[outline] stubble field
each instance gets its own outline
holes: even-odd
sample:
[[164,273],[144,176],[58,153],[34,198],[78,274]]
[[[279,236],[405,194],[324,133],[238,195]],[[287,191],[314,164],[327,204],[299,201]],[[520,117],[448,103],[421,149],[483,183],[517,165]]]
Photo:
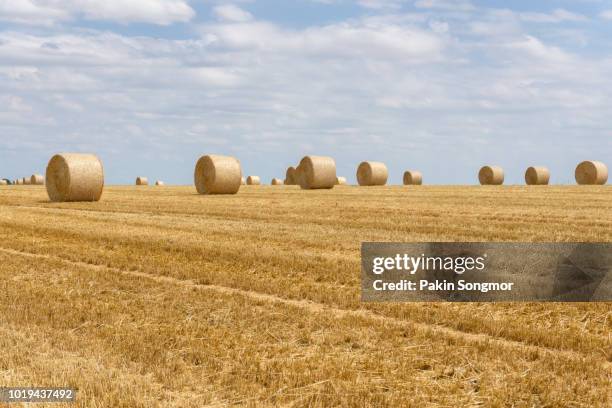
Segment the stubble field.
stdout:
[[43,186],[0,187],[0,386],[70,386],[78,389],[77,407],[191,407],[235,405],[264,406],[378,406],[608,407],[612,402],[612,304],[526,303],[502,304],[361,304],[359,244],[364,241],[423,241],[612,242],[612,187],[342,187],[327,191],[303,191],[293,186],[243,187],[237,196],[199,196],[192,187],[107,187],[100,203],[49,203]]

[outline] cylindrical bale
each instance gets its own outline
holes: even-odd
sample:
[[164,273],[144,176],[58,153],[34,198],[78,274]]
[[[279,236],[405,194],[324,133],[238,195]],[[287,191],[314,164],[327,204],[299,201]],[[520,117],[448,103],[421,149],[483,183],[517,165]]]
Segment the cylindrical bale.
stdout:
[[293,185],[297,184],[296,181],[296,169],[292,166],[286,169],[286,176],[284,182],[287,185]]
[[525,175],[525,180],[527,185],[548,185],[550,180],[550,173],[547,167],[540,166],[532,166],[527,169]]
[[246,181],[244,177],[241,177],[241,185],[246,185]]
[[336,185],[346,185],[347,183],[347,179],[344,177],[337,177],[336,180]]
[[597,161],[584,161],[578,165],[575,171],[575,176],[576,182],[580,185],[605,185],[608,179],[608,171],[607,167],[603,162]]
[[387,183],[388,175],[388,170],[385,164],[380,162],[364,161],[358,166],[356,175],[359,186],[383,186]]
[[299,167],[300,171],[299,172],[300,185],[302,189],[330,189],[334,187],[337,179],[336,172],[336,165],[333,158],[324,156],[305,156],[300,162]]
[[248,176],[247,179],[247,185],[259,185],[261,184],[260,177],[258,176]]
[[200,158],[196,165],[194,175],[194,181],[198,194],[236,194],[240,188],[242,180],[242,172],[239,160],[234,157],[221,155],[205,155]]
[[14,183],[15,185],[19,185],[23,184],[22,179],[16,179]]
[[30,178],[27,177],[23,177],[22,180],[22,184],[26,185],[30,185],[31,183],[31,182]]
[[301,167],[299,164],[295,169],[293,182],[294,180],[294,185],[301,185],[302,183],[303,172]]
[[478,176],[481,185],[502,185],[504,181],[504,172],[502,168],[498,166],[485,166],[480,169]]
[[0,179],[0,185],[8,185],[8,182],[7,181],[2,179],[1,181]]
[[43,176],[39,174],[33,174],[30,178],[30,184],[37,185],[44,185],[44,176]]
[[422,173],[418,171],[412,171],[408,170],[410,171],[405,171],[403,177],[403,184],[406,185],[422,185],[423,180],[422,175]]
[[136,180],[136,185],[139,186],[148,186],[149,182],[147,177],[138,176]]
[[50,160],[46,170],[46,187],[50,200],[56,202],[99,201],[103,191],[104,185],[104,173],[102,164],[98,157],[92,154],[68,153],[54,155]]
[[163,186],[166,184],[162,181],[159,180],[155,182],[155,185],[158,186]]
[[273,178],[271,181],[271,185],[276,186],[283,185],[283,180],[277,178]]

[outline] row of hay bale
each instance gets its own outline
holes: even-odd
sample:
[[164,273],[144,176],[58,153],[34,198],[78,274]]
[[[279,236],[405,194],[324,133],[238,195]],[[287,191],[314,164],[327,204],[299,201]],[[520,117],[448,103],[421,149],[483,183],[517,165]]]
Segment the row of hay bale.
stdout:
[[[320,189],[331,188],[335,185],[343,185],[347,184],[346,178],[336,176],[335,162],[332,158],[320,156],[305,156],[298,166],[287,168],[284,181],[277,178],[272,178],[271,185],[299,185],[305,189]],[[356,176],[359,186],[383,186],[387,184],[388,178],[388,168],[383,162],[363,161],[357,168]],[[575,171],[575,179],[579,185],[601,185],[606,184],[608,177],[608,169],[604,163],[597,161],[584,161],[578,165]],[[481,168],[478,175],[480,185],[502,185],[504,181],[504,171],[501,166],[487,166]],[[545,166],[532,166],[525,171],[525,180],[527,185],[548,185],[550,180],[550,171]],[[403,185],[423,185],[423,177],[421,171],[409,170],[403,173]],[[261,185],[260,180],[258,176],[249,176],[246,185]]]
[[[603,185],[607,183],[608,177],[608,171],[607,167],[604,163],[597,161],[583,161],[575,168],[575,179],[578,185]],[[499,166],[485,166],[480,169],[478,177],[481,185],[502,185],[504,182],[504,170]],[[525,181],[527,185],[548,185],[550,180],[550,173],[549,169],[543,166],[532,166],[527,169],[525,173]]]
[[39,174],[34,174],[29,177],[25,177],[21,178],[11,181],[8,179],[0,179],[0,185],[45,185],[45,177]]
[[[136,179],[136,183],[135,181],[136,186],[148,186],[149,184],[148,178],[147,177],[139,176]],[[157,186],[164,186],[165,184],[163,181],[159,180],[157,180],[154,185]]]
[[[46,184],[48,195],[52,201],[99,201],[104,187],[104,173],[103,166],[99,158],[93,154],[64,153],[53,156],[49,162],[46,172]],[[250,176],[245,180],[242,174],[240,162],[234,157],[218,155],[204,155],[197,161],[194,173],[194,182],[197,192],[201,194],[236,194],[242,185],[258,185],[262,183],[258,176]],[[297,183],[304,189],[332,189],[335,185],[347,183],[345,178],[337,177],[335,161],[331,158],[324,156],[305,156],[294,170],[293,180],[288,178],[284,181],[277,179],[272,180],[274,185]],[[388,178],[388,169],[382,162],[361,162],[357,170],[357,178],[360,186],[370,186],[385,185]],[[607,167],[601,162],[587,161],[579,164],[576,170],[576,179],[579,184],[606,184],[608,177]],[[491,185],[502,184],[504,179],[503,169],[498,166],[484,166],[479,173],[480,184]],[[530,167],[526,173],[527,184],[548,184],[551,175],[545,167]],[[422,185],[422,175],[416,171],[407,171],[404,175],[404,184]],[[45,178],[33,175],[29,182],[44,183]],[[146,185],[149,181],[144,177],[138,177],[137,184]],[[158,181],[156,185],[164,185]]]
[[[584,161],[578,165],[575,171],[575,176],[576,182],[580,185],[605,185],[608,179],[608,171],[607,167],[604,163],[597,161]],[[379,186],[386,185],[388,177],[388,171],[385,163],[375,162],[363,162],[358,166],[357,173],[357,181],[360,186]],[[481,185],[502,185],[504,181],[504,170],[499,166],[484,166],[479,171],[478,178]],[[547,167],[539,166],[532,166],[527,169],[525,175],[525,180],[527,185],[548,185],[550,180],[550,172]],[[423,177],[420,172],[410,170],[403,173],[403,185],[422,185],[423,181]]]

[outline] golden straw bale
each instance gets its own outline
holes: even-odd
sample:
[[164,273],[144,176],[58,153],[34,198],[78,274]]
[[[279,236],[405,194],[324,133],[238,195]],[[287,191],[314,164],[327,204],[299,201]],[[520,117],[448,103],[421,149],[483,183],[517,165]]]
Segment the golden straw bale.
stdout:
[[525,180],[527,185],[548,185],[550,180],[550,173],[547,167],[540,166],[532,166],[527,169],[525,175]]
[[357,181],[360,186],[383,186],[387,183],[388,177],[388,170],[385,164],[380,162],[364,161],[358,166],[357,173]]
[[324,156],[305,156],[300,162],[299,167],[299,178],[301,189],[330,189],[334,187],[337,181],[336,170],[336,165],[333,158]]
[[30,178],[30,184],[35,185],[44,185],[44,176],[43,176],[39,174],[33,174]]
[[485,166],[480,169],[478,176],[481,185],[502,185],[504,181],[504,172],[502,168],[498,166]]
[[296,169],[293,167],[289,167],[286,171],[286,176],[284,182],[284,184],[289,185],[295,185],[297,184],[296,179]]
[[405,171],[403,177],[403,184],[406,185],[422,185],[423,181],[422,173],[418,171]]
[[242,180],[242,172],[240,162],[235,158],[230,156],[216,155],[204,155],[197,162],[194,174],[194,179],[196,188],[199,194],[235,194],[239,191]]
[[104,186],[104,173],[102,164],[98,157],[92,154],[68,153],[54,155],[50,160],[46,170],[46,188],[51,201],[59,202],[80,201],[99,201],[102,194]]
[[578,184],[583,185],[606,185],[608,178],[608,171],[607,167],[603,162],[597,161],[584,161],[578,165],[575,171],[575,178]]
[[261,184],[260,177],[258,176],[248,176],[247,179],[247,185],[259,185]]

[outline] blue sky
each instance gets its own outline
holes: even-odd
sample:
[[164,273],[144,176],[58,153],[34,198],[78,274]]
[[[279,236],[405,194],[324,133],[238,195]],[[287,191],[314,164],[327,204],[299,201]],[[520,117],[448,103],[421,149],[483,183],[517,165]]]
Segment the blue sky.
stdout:
[[336,157],[339,173],[354,182],[356,167],[361,160],[385,161],[391,171],[391,183],[400,183],[403,169],[419,169],[427,182],[436,184],[475,183],[478,168],[486,163],[503,165],[508,183],[522,183],[525,167],[544,164],[551,169],[554,183],[572,183],[575,164],[584,159],[602,160],[612,166],[612,2],[593,0],[554,1],[384,0],[213,1],[197,0],[0,0],[0,177],[14,178],[44,171],[48,159],[58,151],[96,152],[103,160],[108,184],[131,184],[138,174],[176,184],[191,184],[194,164],[200,155],[210,153],[236,155],[241,161],[245,175],[258,174],[265,180],[283,176],[285,168],[309,153]]

